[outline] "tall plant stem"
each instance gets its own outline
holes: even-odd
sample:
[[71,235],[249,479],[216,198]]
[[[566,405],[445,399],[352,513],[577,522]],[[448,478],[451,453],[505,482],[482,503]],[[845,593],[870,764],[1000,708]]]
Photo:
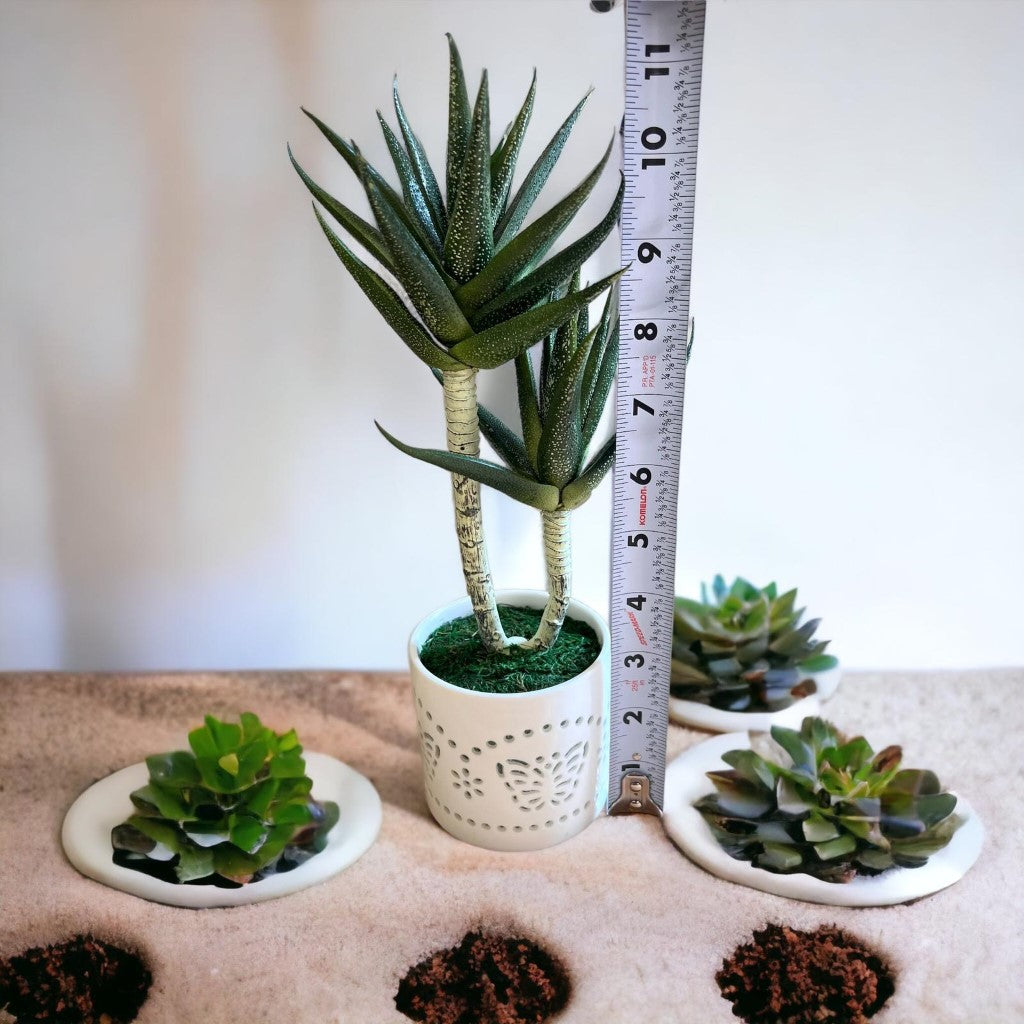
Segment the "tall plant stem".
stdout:
[[[508,641],[498,615],[493,583],[488,561],[482,521],[480,487],[478,483],[458,474],[451,474],[456,530],[467,591],[471,601],[481,641],[488,651],[497,652],[508,647]],[[449,451],[479,457],[480,437],[477,409],[476,378],[478,370],[467,367],[443,372],[444,407],[447,427],[447,446]]]
[[570,513],[566,510],[541,512],[548,595],[548,600],[536,633],[528,642],[522,645],[522,649],[542,651],[549,649],[557,639],[564,621],[571,590],[571,546],[569,524]]

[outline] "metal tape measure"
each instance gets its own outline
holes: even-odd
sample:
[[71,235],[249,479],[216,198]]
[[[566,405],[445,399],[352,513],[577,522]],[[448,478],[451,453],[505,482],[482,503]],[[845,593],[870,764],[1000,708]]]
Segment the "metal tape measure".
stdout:
[[620,295],[620,352],[616,399],[616,458],[614,471],[610,625],[612,644],[609,813],[660,813],[664,800],[673,609],[679,463],[686,362],[698,127],[705,14],[705,0],[626,0],[626,104],[623,137],[623,159],[626,189],[621,218],[622,261],[633,265],[622,280]]

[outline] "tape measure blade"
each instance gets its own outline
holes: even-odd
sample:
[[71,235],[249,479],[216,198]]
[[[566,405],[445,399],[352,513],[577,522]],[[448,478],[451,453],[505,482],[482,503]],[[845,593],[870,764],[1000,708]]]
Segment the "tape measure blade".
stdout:
[[[626,0],[626,109],[623,134],[623,171],[628,182],[621,218],[622,262],[632,264],[620,287],[620,363],[616,395],[617,456],[614,473],[610,620],[612,651],[609,793],[617,813],[643,813],[663,807],[673,612],[679,464],[684,390],[705,4],[702,0]],[[649,800],[623,801],[622,796],[641,776],[649,780]]]

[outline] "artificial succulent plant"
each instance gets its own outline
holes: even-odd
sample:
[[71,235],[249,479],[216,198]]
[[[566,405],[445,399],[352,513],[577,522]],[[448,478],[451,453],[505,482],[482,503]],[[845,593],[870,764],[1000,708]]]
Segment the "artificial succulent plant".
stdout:
[[115,862],[172,881],[183,883],[245,884],[293,867],[324,849],[330,829],[338,822],[339,810],[336,803],[315,801],[295,730],[279,734],[264,726],[255,714],[245,712],[237,725],[206,715],[205,724],[189,733],[190,751],[175,751],[146,758],[150,782],[130,795],[136,813],[111,831]]
[[814,691],[813,673],[826,670],[839,664],[833,656],[824,653],[830,641],[815,640],[818,618],[801,623],[805,609],[796,608],[797,589],[780,594],[774,582],[761,589],[738,576],[729,586],[719,574],[712,583],[710,596],[706,584],[701,584],[701,601],[678,597],[675,603],[672,652],[671,695],[730,711],[777,711]]
[[901,768],[902,748],[892,745],[876,753],[863,737],[844,738],[829,721],[809,716],[798,731],[777,726],[771,729],[771,742],[763,735],[753,749],[732,750],[722,756],[731,769],[706,773],[716,789],[695,804],[724,850],[732,856],[774,873],[805,873],[830,882],[847,882],[859,874],[872,876],[895,866],[910,868],[923,866],[930,856],[947,845],[960,823],[955,815],[956,795],[943,791],[936,775],[928,770]]
[[[320,206],[377,262],[383,275],[355,255],[314,206],[319,223],[343,265],[397,335],[442,380],[448,451],[405,445],[380,428],[389,441],[404,452],[450,472],[463,571],[483,646],[494,653],[510,648],[498,615],[484,539],[479,488],[483,483],[541,511],[549,597],[537,634],[520,647],[543,651],[556,641],[570,595],[569,512],[586,500],[613,463],[614,439],[606,442],[588,463],[586,454],[616,370],[618,321],[611,298],[597,327],[588,331],[587,306],[612,286],[619,273],[581,287],[578,271],[614,229],[622,202],[623,184],[600,222],[548,258],[549,253],[594,188],[609,157],[611,146],[576,188],[525,227],[526,218],[558,160],[587,97],[579,101],[514,190],[517,162],[534,105],[536,75],[515,118],[492,149],[487,71],[471,108],[460,54],[449,35],[449,93],[444,191],[393,87],[397,133],[377,114],[399,183],[395,189],[354,144],[306,112],[360,180],[375,223],[368,222],[328,193],[292,158],[296,170]],[[522,425],[521,436],[477,404],[477,372],[512,362],[516,365]],[[505,465],[480,458],[480,432],[491,441]],[[528,351],[544,346],[539,381],[535,378]]]

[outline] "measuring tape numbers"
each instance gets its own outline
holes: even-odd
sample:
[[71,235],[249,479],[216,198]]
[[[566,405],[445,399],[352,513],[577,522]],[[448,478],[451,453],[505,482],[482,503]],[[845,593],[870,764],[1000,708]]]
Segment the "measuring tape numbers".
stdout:
[[705,12],[704,0],[626,0],[626,98],[623,140],[623,167],[627,185],[621,215],[622,261],[633,264],[620,286],[620,352],[616,394],[616,459],[614,468],[610,614],[612,663],[610,708],[609,813],[660,813],[664,799],[673,616],[679,465],[686,363],[698,128]]

